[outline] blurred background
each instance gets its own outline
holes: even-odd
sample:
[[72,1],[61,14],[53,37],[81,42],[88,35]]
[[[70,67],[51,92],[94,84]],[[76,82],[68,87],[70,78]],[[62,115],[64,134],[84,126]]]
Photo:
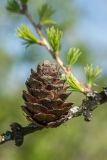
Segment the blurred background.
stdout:
[[[107,103],[98,108],[93,114],[93,119],[90,123],[84,122],[82,117],[77,118],[67,122],[59,127],[55,129],[45,129],[39,132],[33,134],[26,137],[23,146],[17,148],[12,141],[0,146],[0,160],[24,160],[22,159],[31,160],[57,160],[59,159],[64,160],[106,160],[107,158]],[[83,53],[80,58],[78,62],[79,63],[74,66],[73,70],[75,74],[81,81],[85,80],[83,72],[83,68],[87,63],[95,65],[99,65],[102,69],[102,73],[97,82],[97,90],[100,90],[102,87],[107,86],[107,66],[107,5],[107,0],[92,0],[88,1],[84,0],[59,0],[55,1],[55,0],[48,1],[50,4],[56,11],[55,16],[54,14],[53,19],[63,26],[64,32],[62,40],[62,59],[65,60],[65,52],[68,48],[73,47],[79,47]],[[12,14],[5,10],[6,0],[0,0],[0,111],[0,132],[2,132],[9,128],[10,123],[16,121],[24,125],[28,124],[22,112],[20,107],[23,103],[21,96],[22,95],[22,91],[25,87],[24,83],[29,75],[31,68],[35,68],[37,64],[45,59],[52,60],[46,50],[41,47],[37,46],[32,46],[27,49],[22,45],[22,41],[17,38],[15,31],[18,26],[22,23],[26,23],[33,31],[33,29],[26,18],[22,16],[16,14]],[[44,0],[29,0],[29,7],[35,20],[38,20],[37,15],[37,10],[44,2]],[[74,95],[69,99],[77,104],[81,103],[79,99],[80,95]]]

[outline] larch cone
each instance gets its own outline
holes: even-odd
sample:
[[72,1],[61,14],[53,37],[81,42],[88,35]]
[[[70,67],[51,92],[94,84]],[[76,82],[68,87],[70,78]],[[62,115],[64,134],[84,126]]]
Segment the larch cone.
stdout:
[[52,64],[48,61],[44,61],[43,63],[38,65],[37,67],[37,71],[34,71],[32,68],[30,77],[26,82],[27,91],[23,91],[23,94],[24,104],[22,107],[23,110],[26,114],[26,118],[37,125],[41,127],[47,127],[45,128],[52,127],[56,127],[65,122],[70,109],[72,107],[72,103],[65,102],[67,98],[70,94],[71,93],[67,91],[68,87],[64,82],[64,80],[61,80],[61,72],[60,72],[58,67],[56,64]]

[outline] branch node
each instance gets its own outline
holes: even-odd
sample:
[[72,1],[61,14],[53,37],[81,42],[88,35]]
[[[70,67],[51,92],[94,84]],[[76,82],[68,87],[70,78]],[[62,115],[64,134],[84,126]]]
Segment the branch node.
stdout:
[[24,140],[24,136],[22,130],[22,126],[20,124],[16,123],[12,123],[10,126],[12,131],[12,139],[16,141],[15,142],[16,146],[21,146],[22,145]]

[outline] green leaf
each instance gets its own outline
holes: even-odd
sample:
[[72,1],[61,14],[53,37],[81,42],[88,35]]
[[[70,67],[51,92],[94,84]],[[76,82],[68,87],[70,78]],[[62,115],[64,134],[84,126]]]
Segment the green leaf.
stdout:
[[84,68],[87,82],[89,86],[92,86],[93,85],[95,80],[100,73],[101,73],[101,69],[97,66],[98,67],[93,68],[92,64],[90,65],[88,65]]
[[23,4],[25,4],[29,1],[27,0],[21,0],[19,1]]
[[81,53],[80,49],[76,48],[70,48],[68,52],[67,53],[67,61],[68,65],[72,65],[72,64],[76,63],[76,62],[81,54]]
[[8,0],[6,7],[7,10],[11,12],[18,13],[20,13],[20,6],[18,2],[16,1],[18,0]]
[[55,12],[51,6],[50,6],[46,3],[44,4],[43,4],[41,8],[38,10],[39,20],[41,25],[49,24],[48,23],[48,21],[50,25],[50,20],[51,22],[50,18],[54,13]]
[[60,49],[61,45],[60,44],[60,40],[62,36],[63,32],[59,29],[54,27],[55,26],[51,26],[53,27],[47,28],[46,33],[47,31],[48,40],[50,44],[53,49],[53,51],[57,53]]
[[25,42],[26,46],[28,46],[32,44],[38,43],[38,39],[33,35],[33,32],[32,34],[30,30],[26,25],[22,24],[16,31],[19,38],[23,39]]

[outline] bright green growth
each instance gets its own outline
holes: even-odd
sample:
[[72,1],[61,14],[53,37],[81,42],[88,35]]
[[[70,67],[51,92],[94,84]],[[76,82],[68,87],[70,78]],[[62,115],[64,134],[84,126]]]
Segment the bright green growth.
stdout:
[[71,72],[70,74],[62,76],[62,79],[66,81],[64,82],[69,86],[68,90],[70,91],[83,92],[83,90],[84,90],[82,86],[75,78],[72,74]]
[[6,8],[8,10],[11,12],[18,13],[20,13],[20,7],[19,3],[15,0],[8,0]]
[[81,54],[81,53],[80,49],[76,48],[70,48],[68,52],[67,53],[67,63],[68,65],[72,65],[72,64],[76,63],[76,62]]
[[46,33],[47,31],[48,40],[50,44],[53,49],[53,51],[57,53],[60,49],[60,40],[62,36],[63,32],[59,29],[54,27],[55,26],[51,26],[53,27],[47,28]]
[[93,85],[96,78],[101,72],[101,70],[98,66],[94,68],[93,68],[92,64],[90,65],[88,65],[84,68],[87,82],[90,87]]
[[23,4],[25,4],[29,1],[27,0],[21,0],[19,1]]
[[24,40],[27,47],[31,45],[32,44],[38,43],[38,39],[34,36],[26,25],[22,24],[17,30],[17,33],[18,37]]
[[51,6],[50,6],[46,3],[44,4],[43,4],[41,8],[38,10],[39,20],[40,24],[43,25],[55,24],[55,21],[51,20],[50,18],[54,13],[55,12]]

